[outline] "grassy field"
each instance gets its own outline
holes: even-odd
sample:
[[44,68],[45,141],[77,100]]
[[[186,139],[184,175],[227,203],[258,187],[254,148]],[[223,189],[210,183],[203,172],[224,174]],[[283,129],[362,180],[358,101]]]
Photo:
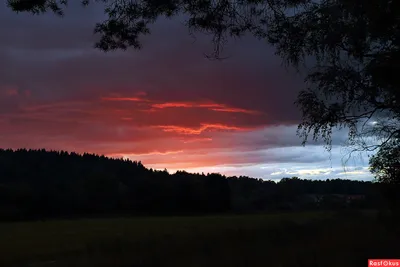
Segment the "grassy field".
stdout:
[[327,213],[302,213],[236,216],[186,217],[129,218],[111,219],[90,219],[36,222],[8,223],[0,223],[0,266],[117,266],[172,266],[176,267],[213,266],[266,266],[283,267],[306,266],[310,267],[321,266],[367,266],[367,258],[400,258],[400,248],[398,236],[383,224],[377,222],[372,214],[342,215]]

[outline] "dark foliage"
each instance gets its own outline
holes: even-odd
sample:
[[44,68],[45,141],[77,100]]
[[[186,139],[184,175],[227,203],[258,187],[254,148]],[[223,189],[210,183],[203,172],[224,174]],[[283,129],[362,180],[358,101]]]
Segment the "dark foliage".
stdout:
[[[230,212],[253,212],[283,210],[296,210],[324,208],[357,207],[369,208],[375,206],[379,197],[375,191],[376,185],[370,182],[343,180],[314,181],[295,178],[285,178],[278,183],[245,177],[228,177],[218,174],[192,174],[182,171],[172,174],[165,171],[155,171],[144,167],[141,163],[89,154],[81,155],[74,153],[39,150],[0,150],[0,219],[31,219],[67,217],[126,215],[175,215],[208,214]],[[355,196],[353,200],[349,201],[350,196]]]

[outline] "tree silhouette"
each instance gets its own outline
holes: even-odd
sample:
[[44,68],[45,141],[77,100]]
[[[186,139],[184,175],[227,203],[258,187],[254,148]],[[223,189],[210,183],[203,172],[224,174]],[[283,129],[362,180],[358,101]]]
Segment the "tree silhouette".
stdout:
[[[376,207],[380,198],[376,190],[378,185],[370,182],[333,179],[325,181],[303,180],[296,177],[282,179],[279,183],[246,177],[227,177],[220,174],[192,174],[181,170],[172,175],[165,171],[148,170],[141,163],[120,159],[113,159],[98,155],[39,150],[0,150],[0,220],[18,220],[69,217],[124,215],[177,215],[210,214],[232,212],[239,213],[275,211],[286,209],[300,210],[337,208],[328,203],[320,205],[311,199],[316,195],[323,199],[335,194],[363,196],[362,205],[371,208]],[[351,208],[342,196],[338,202],[342,208]]]
[[379,181],[387,183],[399,184],[400,182],[397,177],[400,177],[400,144],[398,140],[396,140],[386,144],[379,150],[379,152],[375,155],[370,158],[371,172],[374,173]]

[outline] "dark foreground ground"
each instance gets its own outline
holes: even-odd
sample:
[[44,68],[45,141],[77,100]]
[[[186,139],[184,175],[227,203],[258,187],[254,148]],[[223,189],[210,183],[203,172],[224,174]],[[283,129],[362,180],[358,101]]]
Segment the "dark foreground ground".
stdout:
[[303,213],[233,216],[140,218],[97,219],[12,223],[0,223],[0,265],[5,267],[14,266],[122,266],[126,267],[155,266],[193,267],[198,266],[272,266],[276,267],[357,266],[367,266],[367,258],[400,258],[400,239],[398,234],[379,219],[375,212],[349,212],[345,213],[320,212],[316,213]]

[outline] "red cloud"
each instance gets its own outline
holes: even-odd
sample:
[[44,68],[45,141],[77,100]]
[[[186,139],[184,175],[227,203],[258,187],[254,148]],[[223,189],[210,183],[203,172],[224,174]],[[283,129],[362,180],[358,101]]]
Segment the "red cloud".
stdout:
[[147,100],[139,97],[103,97],[100,99],[108,101],[125,101],[142,102],[147,102]]
[[212,138],[192,138],[194,139],[183,140],[183,143],[187,144],[189,143],[204,142],[209,142],[213,140]]
[[161,151],[154,150],[154,151],[146,153],[135,153],[125,154],[121,153],[111,154],[106,155],[109,157],[118,158],[128,158],[140,156],[151,156],[153,155],[162,156],[174,154],[179,154],[184,152],[183,150],[171,151],[159,152]]
[[[140,111],[147,112],[155,112],[159,109],[174,108],[204,108],[213,111],[219,112],[238,113],[248,114],[255,115],[262,114],[262,112],[240,108],[232,107],[225,104],[222,104],[210,102],[164,102],[162,103],[156,103],[150,104],[150,109],[143,109]],[[117,96],[119,97],[103,97],[100,99],[107,101],[123,101],[144,102],[153,102],[151,100],[139,97],[123,97]],[[146,92],[141,92],[137,95],[146,95]]]
[[62,102],[58,102],[48,103],[33,105],[29,105],[22,108],[22,110],[29,111],[49,110],[62,110],[69,109],[90,104],[89,102],[79,101],[66,101]]
[[0,95],[11,96],[9,97],[14,96],[15,96],[19,95],[19,91],[18,88],[11,86],[0,86]]
[[256,114],[261,114],[261,112],[253,110],[249,110],[238,108],[234,108],[224,107],[222,108],[213,108],[210,110],[221,112],[225,112],[240,113],[251,114],[258,115]]
[[166,102],[168,103],[163,103],[153,104],[152,107],[155,108],[159,109],[168,108],[223,108],[226,106],[222,104],[210,103],[204,103],[184,102]]
[[253,110],[249,110],[240,108],[231,107],[227,105],[223,104],[213,103],[206,103],[186,102],[168,102],[164,103],[159,103],[151,105],[152,109],[152,111],[156,111],[153,109],[175,108],[205,108],[213,111],[222,112],[243,113],[256,115],[261,113],[261,112]]
[[230,126],[221,124],[201,124],[201,127],[197,128],[182,127],[178,126],[168,125],[164,125],[156,126],[157,128],[161,128],[163,131],[168,132],[173,132],[181,134],[196,135],[198,135],[207,130],[213,129],[218,130],[238,130],[236,131],[243,130],[249,130],[246,128],[242,128],[234,126]]
[[14,88],[13,88],[6,90],[6,95],[11,96],[19,95],[18,94],[18,89]]
[[134,118],[126,117],[122,117],[121,120],[126,121],[132,121],[133,119]]

